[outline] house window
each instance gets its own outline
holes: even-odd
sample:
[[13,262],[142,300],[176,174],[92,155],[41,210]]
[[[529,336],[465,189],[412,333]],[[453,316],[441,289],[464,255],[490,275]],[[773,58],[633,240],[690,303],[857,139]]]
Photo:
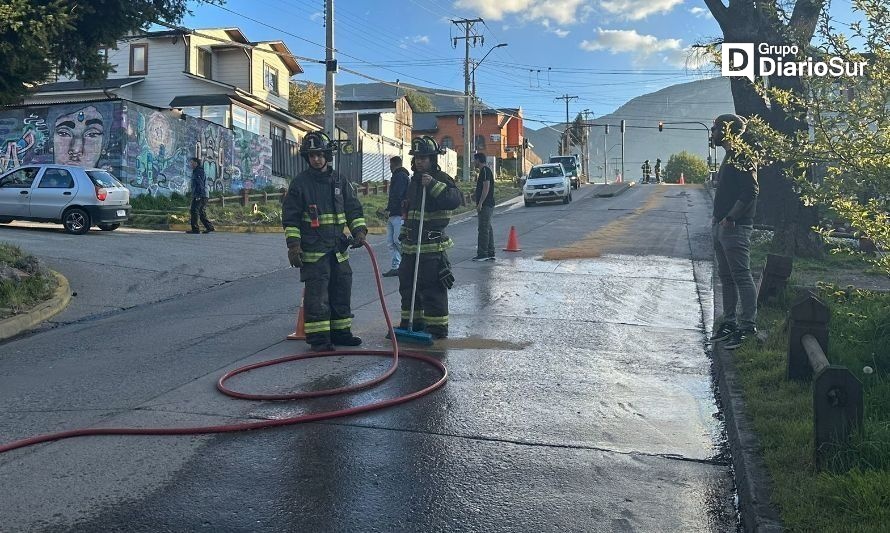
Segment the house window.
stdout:
[[203,106],[202,111],[202,119],[227,127],[229,126],[228,121],[228,116],[229,106],[225,105],[217,105],[213,106]]
[[129,75],[146,75],[148,62],[147,58],[148,52],[148,44],[134,44],[130,46],[130,56]]
[[446,136],[441,139],[441,146],[444,148],[454,149],[454,144],[453,140],[450,136]]
[[462,125],[464,124],[464,120],[462,116],[458,116],[457,119],[457,123],[458,125]]
[[476,138],[476,151],[481,151],[479,152],[485,151],[486,144],[486,140],[484,135],[477,135]]
[[208,79],[212,79],[212,54],[210,51],[203,49],[198,49],[197,66],[198,74]]
[[270,123],[270,135],[273,137],[277,137],[282,139],[286,139],[286,129],[274,123]]
[[239,106],[232,106],[232,126],[254,133],[259,134],[260,119],[259,115]]
[[279,78],[279,74],[276,68],[272,67],[268,64],[264,64],[264,73],[265,87],[267,91],[275,95],[279,95],[278,86]]

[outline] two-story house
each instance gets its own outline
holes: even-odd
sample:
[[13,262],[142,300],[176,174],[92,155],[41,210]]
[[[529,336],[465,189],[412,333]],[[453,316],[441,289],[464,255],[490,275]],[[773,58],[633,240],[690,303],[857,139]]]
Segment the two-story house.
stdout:
[[116,47],[102,52],[114,70],[104,82],[93,84],[71,79],[43,85],[25,100],[24,104],[39,104],[88,99],[119,98],[159,108],[175,108],[190,116],[207,120],[228,127],[236,127],[263,136],[277,136],[297,141],[317,126],[288,112],[289,81],[292,76],[304,72],[283,41],[251,42],[238,28],[199,29],[192,32],[175,30],[151,32],[130,36],[118,42]]
[[413,110],[405,95],[391,98],[374,98],[338,95],[336,104],[337,114],[357,114],[359,127],[367,133],[379,135],[389,139],[410,143],[413,126]]

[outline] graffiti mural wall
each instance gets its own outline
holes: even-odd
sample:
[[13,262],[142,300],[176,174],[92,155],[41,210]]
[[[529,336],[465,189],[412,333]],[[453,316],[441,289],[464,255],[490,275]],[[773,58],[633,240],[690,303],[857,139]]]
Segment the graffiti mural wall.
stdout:
[[7,109],[0,111],[0,171],[5,171],[27,163],[54,163],[106,169],[116,173],[120,169],[122,151],[121,102],[94,102]]
[[236,128],[230,129],[208,121],[178,114],[170,110],[158,110],[127,101],[113,101],[0,109],[0,172],[28,163],[55,163],[104,168],[113,172],[135,195],[146,194],[168,196],[174,192],[185,194],[189,193],[191,172],[188,162],[191,157],[201,158],[211,192],[229,194],[269,186],[286,187],[286,180],[271,175],[271,139]]

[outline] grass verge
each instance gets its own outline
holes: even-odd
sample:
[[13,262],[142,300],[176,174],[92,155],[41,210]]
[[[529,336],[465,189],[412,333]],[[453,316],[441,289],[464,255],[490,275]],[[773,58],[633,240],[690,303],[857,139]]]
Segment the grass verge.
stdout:
[[[746,410],[759,436],[765,460],[774,484],[773,502],[779,507],[785,527],[791,531],[847,532],[887,531],[890,526],[890,355],[890,294],[820,283],[816,289],[818,295],[831,309],[830,335],[828,358],[834,364],[847,366],[863,383],[865,415],[862,431],[847,446],[831,454],[826,471],[818,471],[813,462],[812,384],[791,382],[785,379],[788,337],[786,320],[792,300],[791,290],[772,305],[760,308],[758,325],[770,335],[764,344],[751,343],[737,350],[734,356],[745,393]],[[828,269],[848,269],[861,271],[858,257],[828,256],[827,265],[812,260],[802,261],[795,259],[795,273]]]
[[18,247],[4,243],[0,243],[0,270],[14,269],[24,274],[20,280],[9,278],[0,280],[0,320],[27,310],[37,304],[50,298],[57,285],[57,281],[50,271],[41,266],[35,257],[26,254]]

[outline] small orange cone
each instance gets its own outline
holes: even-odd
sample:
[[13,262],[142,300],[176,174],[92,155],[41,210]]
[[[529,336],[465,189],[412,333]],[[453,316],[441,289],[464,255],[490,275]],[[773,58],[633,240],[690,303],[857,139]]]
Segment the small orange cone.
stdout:
[[680,178],[679,180],[679,184],[684,185],[685,183],[685,178],[684,173],[681,172]]
[[517,252],[522,250],[519,247],[518,238],[515,226],[511,226],[508,238],[507,246],[502,250],[510,252]]
[[[306,340],[305,326],[304,309],[302,304],[303,300],[301,300],[301,304],[299,308],[298,313],[296,324],[295,331],[286,337],[287,340]],[[303,295],[303,299],[305,298],[305,289],[304,287]]]

